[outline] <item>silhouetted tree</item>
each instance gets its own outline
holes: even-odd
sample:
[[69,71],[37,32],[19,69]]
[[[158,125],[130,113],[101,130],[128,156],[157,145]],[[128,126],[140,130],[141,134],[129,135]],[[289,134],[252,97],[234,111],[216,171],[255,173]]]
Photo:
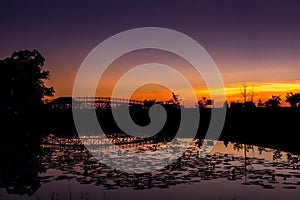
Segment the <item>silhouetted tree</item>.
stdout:
[[272,95],[272,98],[266,101],[265,103],[266,107],[280,107],[281,101],[280,103],[281,99],[280,95],[278,96]]
[[37,133],[36,129],[40,126],[41,119],[40,115],[44,104],[42,100],[44,96],[52,96],[54,92],[53,87],[46,87],[43,81],[49,78],[49,71],[43,70],[42,67],[45,61],[44,57],[36,50],[29,51],[29,50],[22,51],[14,52],[11,57],[8,57],[0,61],[0,78],[2,83],[0,86],[1,95],[0,102],[0,114],[4,124],[2,136],[6,135],[12,138],[19,138],[19,141],[23,141],[23,136],[27,134],[27,138],[35,138],[33,132]]
[[291,106],[292,107],[300,107],[300,93],[295,93],[294,95],[291,91],[290,93],[287,93],[286,100],[285,102],[289,103]]
[[249,91],[247,88],[248,86],[245,84],[243,84],[243,88],[240,88],[240,93],[244,103],[248,101],[249,101],[253,102],[253,98],[255,94],[254,91],[254,87],[253,85],[252,90]]
[[0,75],[2,83],[0,87],[2,96],[0,101],[1,109],[15,114],[19,114],[19,113],[29,109],[35,108],[42,105],[42,98],[45,96],[52,96],[54,92],[53,87],[46,87],[43,80],[48,78],[49,74],[49,71],[42,70],[45,60],[43,56],[36,50],[30,51],[26,50],[22,51],[14,52],[11,57],[5,58],[4,60],[0,60]]
[[207,97],[202,97],[202,99],[198,101],[196,106],[200,108],[204,108],[207,104]]
[[181,99],[179,99],[179,94],[175,94],[173,91],[172,94],[173,100],[172,98],[173,102],[173,105],[174,103],[175,107],[179,107],[181,103]]

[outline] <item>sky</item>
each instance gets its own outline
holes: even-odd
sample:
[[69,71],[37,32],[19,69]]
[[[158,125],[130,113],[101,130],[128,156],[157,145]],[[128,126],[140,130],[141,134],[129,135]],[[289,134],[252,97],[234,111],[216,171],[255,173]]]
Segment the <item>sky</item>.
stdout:
[[[300,92],[300,1],[230,1],[185,1],[179,0],[147,1],[143,0],[133,1],[33,1],[4,1],[0,2],[0,21],[1,25],[0,38],[0,59],[10,56],[14,51],[29,49],[38,49],[46,59],[45,69],[50,70],[50,80],[46,83],[55,87],[55,97],[72,95],[73,84],[77,72],[82,62],[93,48],[106,39],[122,31],[142,27],[162,27],[179,31],[191,37],[203,46],[219,68],[224,82],[228,100],[233,101],[241,100],[240,89],[244,83],[255,92],[255,100],[259,98],[266,100],[273,95],[282,95],[283,100],[287,91]],[[134,63],[141,63],[149,61],[149,50],[142,53],[136,52],[136,56],[132,55],[127,58],[111,71],[103,81],[104,85],[98,87],[98,94],[109,95],[108,89],[117,77],[122,67]],[[208,94],[200,79],[195,88],[198,98]],[[177,56],[169,56],[166,52],[166,57],[160,56],[159,60],[164,60],[168,64],[179,65],[181,61],[175,62]],[[160,91],[150,87],[144,87],[145,91],[162,96],[160,92],[165,91],[165,87]],[[180,66],[186,73],[190,73],[187,65]],[[174,88],[175,92],[181,94],[185,93],[179,88]],[[150,52],[151,58],[156,57],[160,53]],[[140,94],[135,97],[149,97],[145,94]],[[171,98],[170,93],[166,92],[166,98]],[[193,105],[186,99],[186,104]]]

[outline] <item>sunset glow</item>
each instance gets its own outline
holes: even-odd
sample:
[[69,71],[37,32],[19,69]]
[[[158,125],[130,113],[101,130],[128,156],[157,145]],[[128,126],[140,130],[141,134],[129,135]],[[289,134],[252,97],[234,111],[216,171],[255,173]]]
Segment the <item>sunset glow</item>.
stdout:
[[[254,92],[253,96],[253,100],[256,104],[260,98],[264,102],[272,97],[272,95],[276,95],[276,96],[280,95],[282,99],[282,106],[288,105],[285,100],[287,93],[291,92],[295,93],[300,92],[300,80],[295,81],[288,81],[279,83],[279,82],[260,83],[256,82],[246,83],[239,83],[225,84],[225,90],[228,103],[233,102],[243,102],[243,99],[241,95],[241,89],[243,88],[243,84],[247,84],[247,90],[249,93]],[[151,99],[164,100],[168,100],[172,98],[171,92],[165,89],[161,89],[161,87],[156,87],[146,86],[136,91],[136,93],[131,97],[134,99]],[[203,97],[211,98],[208,91],[206,87],[205,89],[194,90],[199,100]],[[183,104],[188,107],[194,107],[196,102],[192,102],[186,97],[180,96]],[[179,95],[183,92],[180,90],[175,90]],[[248,98],[250,101],[250,93]],[[219,91],[213,91],[217,93]]]
[[[271,82],[261,83],[257,82],[237,83],[225,84],[225,88],[227,100],[229,102],[235,101],[236,102],[243,102],[243,99],[241,95],[241,91],[243,88],[243,84],[247,84],[247,90],[250,94],[253,90],[253,101],[257,103],[257,102],[260,98],[263,102],[269,99],[274,95],[278,96],[280,95],[282,99],[282,105],[287,105],[285,102],[285,98],[288,92],[293,92],[295,93],[300,92],[300,80],[294,80],[296,81],[275,82]],[[205,89],[203,90],[197,90],[197,94],[199,98],[200,95],[204,96],[208,95],[208,91]],[[250,97],[247,98],[250,100]]]
[[[235,83],[225,84],[225,90],[226,96],[228,103],[233,102],[243,102],[243,99],[241,95],[241,89],[243,88],[243,84],[247,84],[247,91],[249,94],[248,98],[250,101],[250,94],[253,90],[253,100],[256,104],[260,98],[264,102],[272,97],[272,95],[281,96],[283,106],[289,105],[285,103],[286,94],[291,92],[295,93],[300,92],[300,80],[296,80],[294,81],[276,82],[272,82],[258,83],[260,82]],[[194,102],[189,99],[189,94],[193,91],[185,91],[180,88],[175,88],[174,91],[158,85],[145,85],[139,88],[133,93],[131,97],[132,99],[141,100],[148,99],[146,100],[155,99],[158,101],[164,101],[172,99],[172,92],[178,94],[181,101],[185,106],[190,107],[194,107],[196,102]],[[204,87],[197,89],[194,91],[197,96],[198,100],[200,100],[204,97],[210,98],[209,90]],[[95,96],[109,96],[111,91],[108,89],[106,90],[102,90]],[[218,89],[211,92],[219,93]],[[113,88],[111,85],[107,88]]]
[[[228,102],[235,101],[242,101],[240,90],[245,83],[249,90],[254,90],[253,99],[256,103],[258,99],[265,101],[273,95],[281,95],[283,105],[287,92],[300,92],[300,63],[299,16],[298,5],[293,6],[277,2],[261,2],[257,5],[232,3],[229,7],[227,3],[187,3],[183,2],[171,4],[167,3],[159,6],[155,3],[145,3],[146,10],[142,6],[132,12],[132,5],[125,3],[121,3],[109,5],[102,3],[98,6],[92,6],[83,11],[90,15],[78,15],[76,4],[72,5],[58,5],[62,7],[54,16],[52,11],[58,6],[49,2],[49,10],[44,10],[43,15],[38,17],[25,12],[23,17],[18,16],[12,26],[10,16],[17,16],[16,8],[4,15],[1,22],[6,28],[2,31],[0,57],[5,58],[15,51],[21,49],[38,49],[46,59],[45,69],[50,71],[50,79],[46,84],[55,88],[55,98],[62,96],[71,96],[75,76],[83,61],[93,48],[106,39],[117,33],[134,28],[152,26],[169,28],[186,34],[201,44],[215,62],[219,69],[223,79]],[[96,95],[101,96],[110,96],[115,82],[131,67],[151,62],[161,63],[170,66],[184,74],[192,84],[199,100],[204,96],[209,96],[204,80],[191,70],[191,66],[185,60],[166,52],[160,51],[147,50],[142,52],[138,51],[122,56],[114,62],[100,83]],[[160,91],[147,87],[147,89],[136,91],[132,98],[142,99],[147,98],[155,98],[160,100],[172,98],[171,93],[166,91]],[[184,88],[168,88],[179,95],[184,105],[193,107],[195,103],[190,100],[188,95]],[[11,6],[39,10],[38,4],[30,7],[26,3]],[[19,27],[23,27],[28,21],[32,22],[24,29],[16,31]],[[69,15],[64,14],[66,10],[73,10]],[[114,13],[115,18],[105,17],[110,15]],[[52,19],[56,23],[45,23]],[[163,74],[167,79],[169,74]],[[20,32],[24,36],[20,38]]]

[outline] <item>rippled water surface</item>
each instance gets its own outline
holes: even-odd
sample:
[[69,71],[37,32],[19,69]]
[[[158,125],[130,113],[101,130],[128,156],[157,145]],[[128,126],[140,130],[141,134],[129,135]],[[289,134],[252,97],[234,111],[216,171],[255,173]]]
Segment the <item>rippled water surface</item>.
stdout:
[[[227,144],[221,141],[203,141],[195,140],[192,146],[175,162],[170,162],[168,159],[177,148],[166,148],[163,154],[157,155],[164,158],[162,163],[153,163],[152,157],[157,148],[163,148],[165,143],[131,144],[121,145],[123,152],[136,151],[144,153],[143,163],[151,165],[162,165],[162,169],[148,173],[128,173],[115,170],[101,163],[101,160],[107,159],[104,154],[101,158],[101,152],[110,151],[116,154],[121,154],[114,148],[109,148],[104,145],[93,150],[100,157],[96,158],[84,148],[76,146],[43,145],[40,151],[33,156],[16,153],[11,157],[7,152],[1,154],[0,167],[1,171],[0,184],[0,199],[161,199],[165,198],[180,199],[288,199],[300,199],[300,167],[298,155],[266,148],[248,145],[232,143]],[[177,143],[184,145],[184,138]],[[126,152],[121,156],[126,160]]]

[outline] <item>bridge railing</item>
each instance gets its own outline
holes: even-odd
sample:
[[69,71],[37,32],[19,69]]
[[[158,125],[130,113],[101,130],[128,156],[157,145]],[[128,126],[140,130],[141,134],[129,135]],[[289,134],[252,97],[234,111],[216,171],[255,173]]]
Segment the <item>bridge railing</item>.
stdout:
[[139,105],[144,106],[144,101],[140,100],[136,100],[123,98],[119,98],[103,97],[74,97],[76,103],[77,104],[72,106],[79,109],[88,109],[107,108],[113,108],[126,105]]

